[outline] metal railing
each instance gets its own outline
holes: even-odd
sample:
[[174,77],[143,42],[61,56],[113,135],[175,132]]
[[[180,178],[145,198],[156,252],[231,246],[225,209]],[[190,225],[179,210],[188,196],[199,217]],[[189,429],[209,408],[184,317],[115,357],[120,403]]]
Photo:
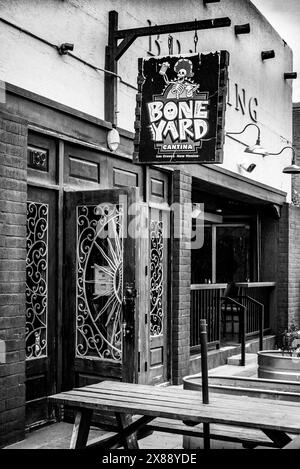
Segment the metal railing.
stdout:
[[241,344],[241,365],[245,367],[246,361],[246,338],[255,334],[259,334],[259,350],[263,350],[264,322],[264,305],[255,299],[247,295],[243,296],[238,296],[234,298],[226,297],[221,298],[224,307],[222,311],[223,316],[229,315],[233,316],[237,316],[238,320],[239,336],[239,341]]
[[[210,348],[214,347],[219,348],[221,340],[225,338],[224,323],[225,319],[224,308],[224,294],[228,284],[201,284],[199,285],[191,285],[191,304],[190,327],[190,338],[191,352],[196,353],[200,351],[200,325],[201,319],[205,319],[207,323],[207,341]],[[254,336],[259,336],[261,341],[261,335],[270,329],[270,318],[271,296],[276,284],[273,282],[255,282],[250,283],[237,283],[238,289],[238,295],[231,299],[240,305],[235,304],[235,308],[232,307],[232,315],[237,323],[237,329],[235,333],[239,332],[239,340],[243,342],[243,335],[242,331],[245,330],[245,339]],[[241,313],[245,309],[245,316]],[[230,304],[227,297],[227,306]]]

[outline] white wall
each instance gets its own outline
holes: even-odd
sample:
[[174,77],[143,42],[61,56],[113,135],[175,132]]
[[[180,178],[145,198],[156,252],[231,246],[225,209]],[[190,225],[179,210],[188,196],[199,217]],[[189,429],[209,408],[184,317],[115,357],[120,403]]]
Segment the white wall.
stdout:
[[[108,29],[108,12],[113,9],[119,12],[119,29],[146,26],[148,18],[154,24],[160,24],[229,16],[232,22],[232,27],[198,32],[198,52],[225,49],[230,52],[230,66],[229,70],[231,83],[230,98],[232,106],[228,105],[226,113],[226,131],[240,131],[251,120],[248,114],[235,109],[234,89],[237,82],[240,90],[245,89],[247,99],[254,96],[258,101],[258,123],[262,131],[262,143],[272,151],[277,153],[292,137],[292,122],[291,81],[283,81],[283,73],[292,70],[292,55],[289,48],[248,0],[224,0],[204,7],[201,0],[110,0],[0,0],[0,16],[58,45],[69,41],[75,45],[73,53],[99,67],[104,68]],[[93,70],[68,56],[60,56],[56,50],[0,22],[0,80],[6,81],[97,117],[104,119],[104,74]],[[239,173],[238,162],[254,163],[258,166],[251,174],[243,172],[241,174],[290,193],[290,176],[282,175],[281,169],[291,161],[291,151],[287,150],[278,157],[246,156],[243,146],[226,137],[223,167]],[[124,80],[135,86],[137,73],[137,57],[147,57],[149,38],[139,38],[119,61],[119,73]],[[118,125],[133,132],[135,104],[135,90],[119,82]],[[174,35],[174,39],[180,39],[183,54],[194,49],[193,32]],[[251,34],[236,37],[233,28],[235,24],[242,24],[250,22]],[[246,143],[255,143],[256,129],[250,128],[239,138]],[[276,58],[262,62],[260,56],[261,50],[275,49]],[[160,36],[161,54],[168,53],[166,36]]]

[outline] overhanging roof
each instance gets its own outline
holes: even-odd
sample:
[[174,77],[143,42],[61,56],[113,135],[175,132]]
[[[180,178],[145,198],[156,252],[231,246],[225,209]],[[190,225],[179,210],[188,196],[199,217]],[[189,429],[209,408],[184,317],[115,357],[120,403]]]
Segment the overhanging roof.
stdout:
[[287,193],[278,189],[250,179],[216,165],[207,165],[192,164],[188,165],[177,165],[175,169],[180,169],[190,174],[193,178],[194,183],[201,191],[205,191],[222,196],[238,200],[252,204],[272,204],[283,205],[286,201]]

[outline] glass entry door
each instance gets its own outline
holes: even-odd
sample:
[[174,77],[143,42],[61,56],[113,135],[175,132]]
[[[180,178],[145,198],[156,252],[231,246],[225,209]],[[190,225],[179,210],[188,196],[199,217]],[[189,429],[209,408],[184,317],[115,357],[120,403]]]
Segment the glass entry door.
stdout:
[[141,219],[140,224],[143,228],[141,232],[142,236],[138,246],[139,260],[138,267],[139,295],[138,299],[139,317],[139,382],[145,384],[160,384],[168,382],[170,378],[169,355],[170,329],[168,309],[169,293],[168,285],[169,269],[168,235],[170,226],[170,213],[166,208],[154,207],[145,204],[140,209]]
[[57,347],[57,298],[56,291],[57,269],[56,240],[57,210],[56,211],[57,201],[54,191],[28,186],[27,213],[27,247],[26,270],[26,345],[25,349],[26,363],[26,426],[46,421],[50,418],[47,400],[47,396],[56,392],[56,381],[57,363],[56,359]]
[[124,317],[124,303],[123,298],[127,291],[132,292],[135,288],[135,239],[134,235],[136,188],[114,189],[66,193],[65,214],[66,227],[65,266],[64,270],[66,287],[65,302],[64,332],[65,388],[84,385],[107,378],[128,381],[136,381],[137,366],[135,323],[136,323],[134,301],[132,309]]

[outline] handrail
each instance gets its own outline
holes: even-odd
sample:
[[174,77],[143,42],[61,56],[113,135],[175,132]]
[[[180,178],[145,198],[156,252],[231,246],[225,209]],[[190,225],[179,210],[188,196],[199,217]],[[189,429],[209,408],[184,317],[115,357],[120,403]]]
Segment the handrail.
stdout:
[[239,294],[238,298],[245,298],[251,302],[257,305],[261,308],[260,322],[259,335],[259,350],[263,350],[263,345],[264,325],[264,305],[260,302],[257,300],[253,298],[248,295],[240,296]]
[[[239,287],[236,292],[230,292],[227,288],[228,284],[192,284],[190,294],[191,299],[190,334],[191,343],[190,344],[191,353],[197,353],[200,349],[200,334],[199,321],[203,318],[207,319],[208,339],[208,343],[210,348],[214,347],[219,348],[224,337],[227,341],[227,333],[235,334],[235,328],[234,323],[237,319],[232,318],[232,321],[228,316],[230,308],[237,309],[238,321],[241,329],[241,321],[242,307],[234,303],[234,300],[241,304],[246,305],[247,309],[246,318],[246,337],[247,341],[251,336],[256,336],[259,340],[259,349],[263,350],[263,336],[269,328],[270,320],[270,313],[274,300],[273,294],[276,284],[275,282],[260,282],[262,283],[248,284],[249,288]],[[222,297],[226,295],[226,291],[232,300],[227,302],[227,318],[224,323],[223,319],[225,303]],[[257,289],[257,284],[261,287]]]
[[228,284],[227,283],[224,283],[220,284],[191,284],[190,289],[193,290],[204,290],[215,289],[219,290],[226,289]]
[[237,282],[234,284],[238,287],[251,288],[259,288],[270,287],[274,287],[276,286],[276,282]]
[[[240,332],[241,340],[241,365],[245,367],[245,353],[246,331],[246,323],[247,307],[238,301],[230,297],[224,297],[224,296],[220,298],[223,300],[229,300],[229,301],[242,309]],[[235,298],[242,299],[246,299],[251,302],[259,306],[260,308],[260,316],[259,337],[259,349],[263,351],[263,345],[264,323],[264,305],[257,300],[253,298],[248,295],[239,295]]]
[[245,366],[246,362],[246,356],[245,358],[246,350],[245,352],[246,340],[246,317],[247,307],[230,297],[223,297],[225,296],[221,297],[221,300],[227,300],[232,303],[239,307],[242,311],[241,320],[240,330],[241,346],[241,366]]

